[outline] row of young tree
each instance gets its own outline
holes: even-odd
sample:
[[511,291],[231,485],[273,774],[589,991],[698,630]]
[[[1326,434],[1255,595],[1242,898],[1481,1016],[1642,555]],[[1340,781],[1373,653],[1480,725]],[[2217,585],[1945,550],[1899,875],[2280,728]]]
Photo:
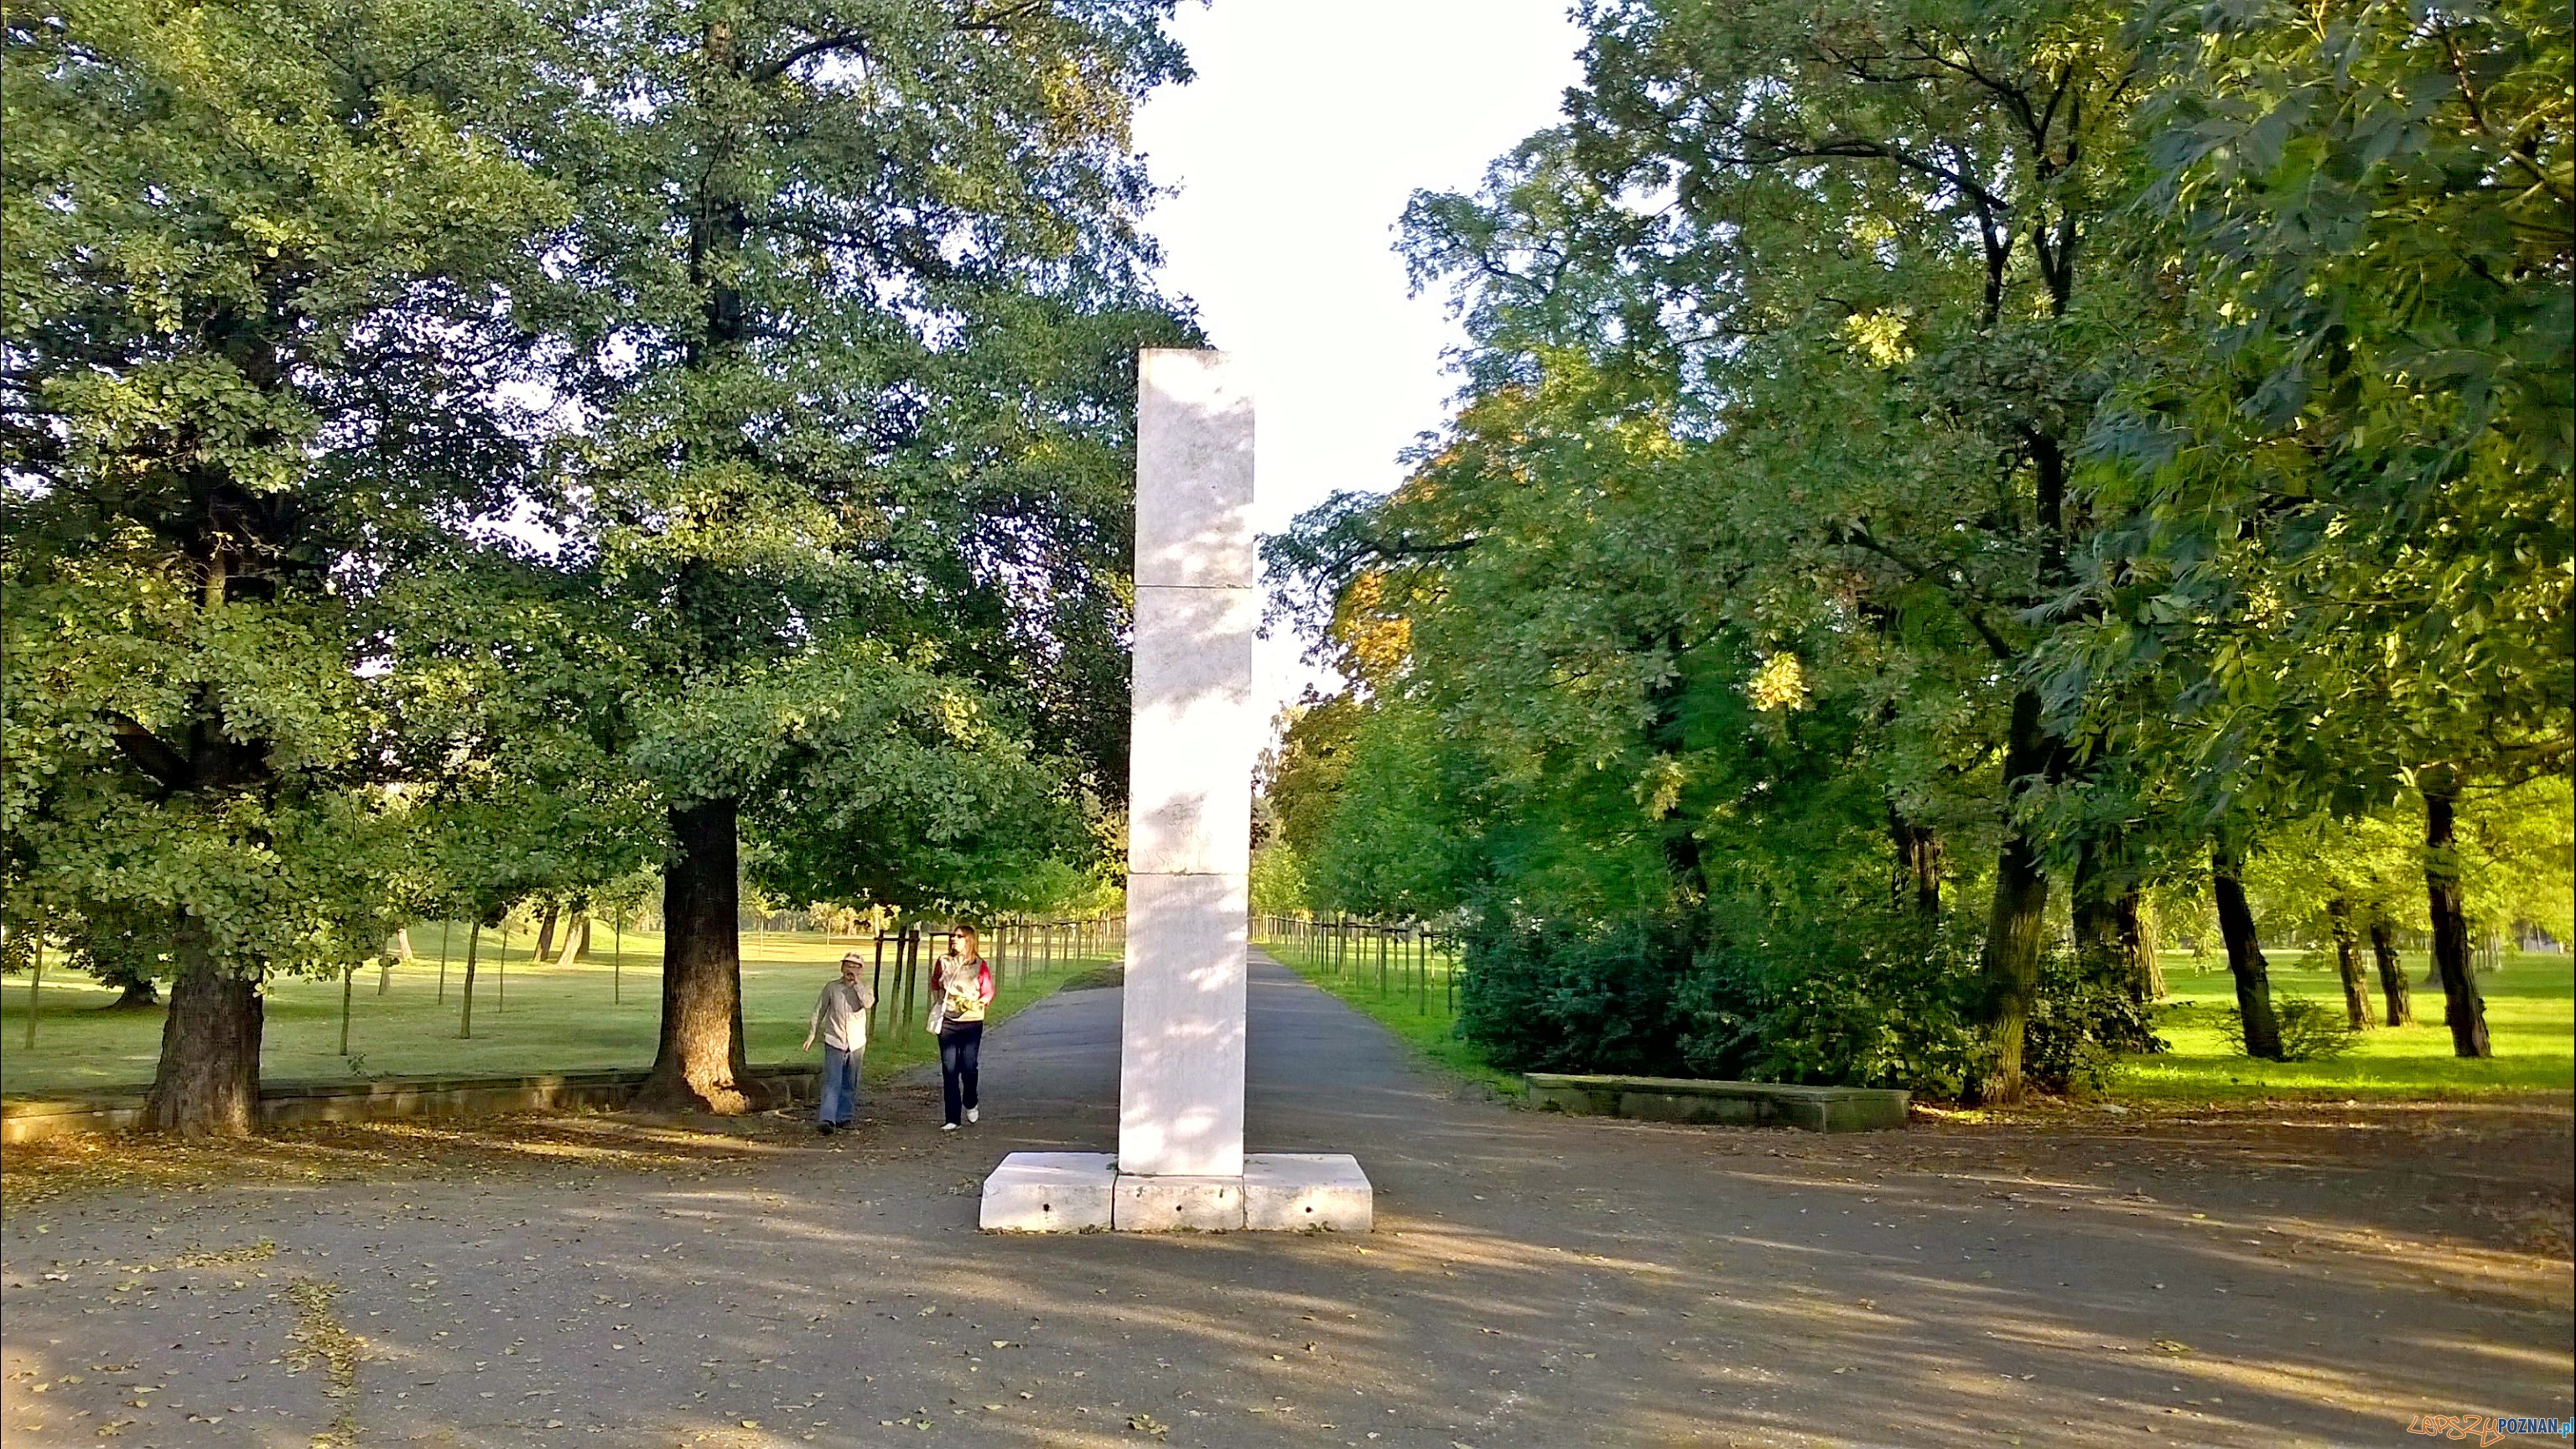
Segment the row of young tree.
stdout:
[[[1997,1102],[2064,1078],[2101,1048],[2144,1045],[2154,900],[2215,914],[2252,1054],[2283,1052],[2253,907],[2345,942],[2426,932],[2458,1054],[2490,1053],[2470,940],[2519,920],[2569,937],[2571,629],[2571,44],[2565,3],[2099,3],[2095,0],[1590,0],[1584,74],[1561,125],[1528,138],[1470,195],[1417,195],[1403,232],[1418,285],[1450,287],[1471,336],[1458,411],[1392,496],[1340,495],[1268,547],[1273,578],[1351,690],[1307,704],[1271,765],[1267,889],[1343,910],[1477,918],[1465,1026],[1524,1061],[1934,1081]],[[1938,1019],[1958,1032],[1931,1067],[1922,1035]]]
[[242,1133],[254,1122],[263,979],[340,972],[417,919],[489,921],[531,895],[575,900],[658,875],[666,948],[660,1044],[645,1099],[667,1106],[743,1109],[737,899],[745,880],[781,899],[965,910],[1032,908],[1087,885],[1122,810],[1134,351],[1195,340],[1188,312],[1157,293],[1137,218],[1150,191],[1126,128],[1143,93],[1185,75],[1159,0],[239,0],[217,5],[78,0],[7,12],[0,373],[6,743],[0,791],[0,882],[14,951],[43,929],[97,960],[123,949],[171,976],[169,1015],[147,1118],[165,1130]]

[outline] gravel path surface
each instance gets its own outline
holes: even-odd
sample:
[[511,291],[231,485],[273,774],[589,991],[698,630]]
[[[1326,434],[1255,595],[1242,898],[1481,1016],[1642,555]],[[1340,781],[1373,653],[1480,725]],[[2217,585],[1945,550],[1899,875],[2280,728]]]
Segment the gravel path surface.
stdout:
[[1262,961],[1252,985],[1252,1147],[1355,1152],[1378,1187],[1376,1234],[988,1237],[974,1230],[979,1179],[1008,1150],[1109,1148],[1114,1134],[1118,990],[1067,991],[996,1029],[985,1050],[986,1120],[966,1133],[938,1134],[935,1084],[914,1079],[878,1095],[860,1132],[823,1140],[783,1117],[722,1126],[603,1117],[334,1132],[50,1192],[19,1188],[0,1240],[0,1431],[15,1445],[766,1445],[823,1444],[1184,1445],[2401,1444],[2416,1413],[2570,1414],[2576,1355],[2567,1231],[2572,1122],[2567,1105],[2064,1117],[1840,1138],[1555,1118],[1455,1094],[1367,1020]]

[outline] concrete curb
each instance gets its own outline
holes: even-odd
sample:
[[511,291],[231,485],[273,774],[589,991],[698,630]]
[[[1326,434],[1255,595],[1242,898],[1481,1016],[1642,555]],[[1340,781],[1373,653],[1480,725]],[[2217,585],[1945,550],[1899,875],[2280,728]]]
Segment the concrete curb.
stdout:
[[1818,1132],[1870,1131],[1905,1126],[1910,1094],[1901,1090],[1602,1075],[1525,1074],[1532,1106],[1566,1113],[1674,1122],[1790,1126]]
[[[284,1082],[263,1084],[258,1116],[262,1129],[316,1123],[486,1115],[512,1112],[621,1107],[649,1075],[644,1069],[484,1077],[421,1076],[377,1078],[362,1083]],[[0,1142],[13,1145],[64,1135],[132,1130],[141,1117],[144,1095],[133,1093],[0,1101]],[[811,1066],[774,1065],[750,1067],[748,1075],[783,1102],[811,1102],[819,1091],[819,1071]]]

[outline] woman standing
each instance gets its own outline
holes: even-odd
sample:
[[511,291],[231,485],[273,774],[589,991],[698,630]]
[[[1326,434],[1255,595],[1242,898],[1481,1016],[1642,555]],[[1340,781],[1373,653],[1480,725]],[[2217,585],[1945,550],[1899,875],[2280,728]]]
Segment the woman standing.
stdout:
[[943,1131],[958,1131],[962,1121],[970,1124],[979,1120],[978,1078],[980,1045],[986,1009],[996,993],[992,967],[981,955],[979,933],[972,927],[959,927],[948,953],[934,965],[931,986],[938,997],[939,1025],[937,1029],[942,1076],[944,1116]]

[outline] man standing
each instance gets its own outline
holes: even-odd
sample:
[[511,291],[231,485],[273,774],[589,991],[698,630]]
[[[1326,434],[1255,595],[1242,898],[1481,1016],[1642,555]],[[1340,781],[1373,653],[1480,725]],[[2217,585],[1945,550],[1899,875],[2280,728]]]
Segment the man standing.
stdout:
[[853,950],[841,959],[839,977],[824,986],[809,1023],[804,1049],[813,1048],[818,1030],[824,1042],[824,1061],[818,1113],[818,1132],[824,1136],[850,1125],[858,1097],[870,1011],[875,1004],[874,990],[860,978],[861,956]]

